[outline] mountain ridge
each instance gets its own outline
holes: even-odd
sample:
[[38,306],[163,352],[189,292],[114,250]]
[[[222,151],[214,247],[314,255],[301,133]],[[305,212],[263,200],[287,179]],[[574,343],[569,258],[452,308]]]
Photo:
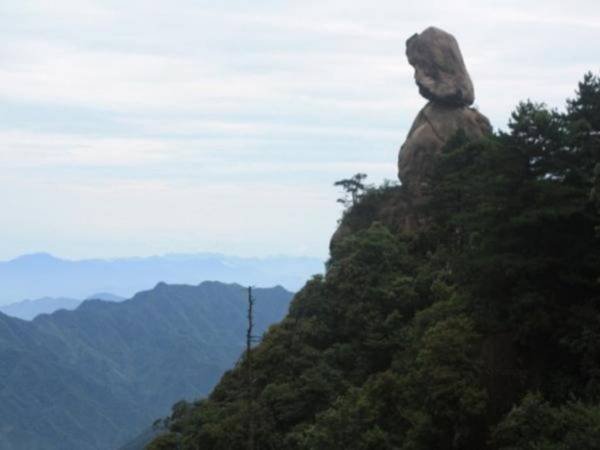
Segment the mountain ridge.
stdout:
[[[74,311],[61,310],[26,321],[0,314],[0,450],[41,449],[103,450],[120,446],[144,429],[158,417],[165,414],[174,401],[206,394],[224,370],[234,364],[244,348],[246,294],[241,285],[216,282],[203,282],[196,286],[159,283],[152,289],[138,293],[130,299],[117,303],[94,299],[85,301]],[[260,334],[284,315],[292,294],[280,287],[271,289],[257,288],[256,327]]]
[[224,282],[235,282],[260,286],[272,286],[280,283],[289,290],[297,290],[308,277],[323,270],[323,261],[317,258],[297,257],[246,258],[208,253],[168,255],[161,256],[130,258],[69,260],[59,258],[46,253],[35,253],[0,262],[0,285],[4,286],[0,293],[0,305],[14,302],[22,299],[47,297],[86,298],[97,292],[108,292],[125,297],[131,297],[137,292],[161,281],[171,283],[195,284],[202,280],[212,279]]
[[8,315],[12,317],[16,317],[25,320],[32,320],[40,314],[49,314],[61,309],[70,310],[74,310],[82,303],[87,300],[94,299],[98,299],[108,301],[117,302],[125,300],[126,298],[104,292],[94,294],[83,300],[79,299],[67,298],[43,297],[38,299],[26,299],[19,302],[11,303],[0,307],[0,312]]

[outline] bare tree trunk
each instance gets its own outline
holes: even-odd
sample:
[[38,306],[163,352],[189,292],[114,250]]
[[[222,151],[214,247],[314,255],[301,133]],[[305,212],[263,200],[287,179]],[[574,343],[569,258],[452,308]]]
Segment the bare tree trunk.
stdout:
[[248,325],[246,337],[246,353],[247,387],[247,393],[248,443],[248,450],[254,450],[255,446],[254,441],[255,428],[254,419],[254,393],[251,349],[253,338],[253,313],[254,299],[252,295],[252,287],[248,287],[248,312],[247,310]]

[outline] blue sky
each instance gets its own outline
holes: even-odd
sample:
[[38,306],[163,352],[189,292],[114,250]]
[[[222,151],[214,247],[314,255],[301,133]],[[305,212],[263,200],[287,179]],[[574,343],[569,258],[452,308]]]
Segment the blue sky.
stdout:
[[600,71],[600,1],[374,1],[334,0],[275,1],[29,0],[3,0],[0,9],[0,204],[2,209],[0,259],[41,250],[72,258],[132,256],[172,252],[214,251],[249,256],[280,254],[326,256],[328,241],[340,214],[334,181],[362,170],[375,182],[395,178],[397,151],[424,100],[418,94],[404,55],[404,40],[432,24],[456,35],[475,85],[477,107],[502,129],[517,102],[528,97],[561,108],[586,70]]

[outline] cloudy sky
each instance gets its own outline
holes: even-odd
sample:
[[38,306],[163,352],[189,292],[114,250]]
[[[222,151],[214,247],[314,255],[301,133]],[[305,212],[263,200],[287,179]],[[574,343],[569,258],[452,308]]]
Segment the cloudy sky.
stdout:
[[425,101],[418,96],[404,53],[404,42],[410,35],[434,24],[456,35],[476,88],[476,105],[501,129],[517,101],[530,97],[560,108],[586,70],[600,71],[600,3],[596,0],[496,1],[320,0],[284,1],[262,0],[160,0],[2,0],[0,6],[0,236],[0,260],[35,251],[47,251],[70,258],[131,256],[173,252],[215,251],[241,255],[263,256],[278,254],[326,256],[328,240],[340,214],[334,181],[363,170],[373,182],[395,178],[395,159],[410,123]]

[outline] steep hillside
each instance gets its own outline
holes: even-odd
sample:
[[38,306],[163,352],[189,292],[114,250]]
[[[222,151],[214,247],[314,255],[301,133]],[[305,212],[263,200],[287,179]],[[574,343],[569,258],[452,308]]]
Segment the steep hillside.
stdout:
[[298,450],[597,449],[600,445],[600,77],[587,75],[563,113],[529,102],[519,105],[511,119],[508,133],[492,133],[486,118],[468,105],[473,101],[473,88],[454,37],[432,27],[407,41],[407,53],[422,95],[431,100],[419,114],[400,153],[399,170],[403,185],[365,188],[358,176],[346,184],[354,198],[332,240],[327,272],[310,280],[293,300],[288,316],[270,331],[247,359],[225,374],[208,399],[177,405],[166,422],[170,430],[150,443],[149,450],[184,449],[220,450],[265,449]]
[[[0,450],[71,450],[104,450],[118,447],[145,429],[158,417],[167,413],[171,404],[180,399],[195,398],[207,394],[226,368],[231,367],[239,356],[245,343],[246,311],[246,293],[240,285],[205,282],[198,286],[158,284],[154,289],[136,294],[132,299],[119,303],[96,300],[85,301],[74,311],[62,310],[50,315],[40,315],[30,323],[0,314]],[[292,294],[281,287],[255,290],[257,333],[263,333],[270,324],[278,321],[285,315]]]

